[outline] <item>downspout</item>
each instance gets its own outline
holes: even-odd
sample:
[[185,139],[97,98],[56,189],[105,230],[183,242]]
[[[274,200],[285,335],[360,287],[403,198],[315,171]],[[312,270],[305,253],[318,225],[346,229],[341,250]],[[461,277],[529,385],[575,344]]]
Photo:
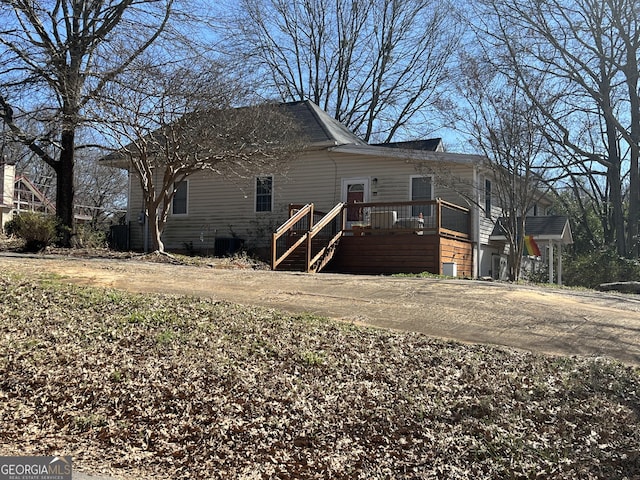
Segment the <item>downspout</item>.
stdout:
[[562,244],[560,241],[558,244],[558,251],[557,255],[558,255],[557,277],[557,284],[559,285],[563,285],[562,278]]
[[131,247],[131,241],[132,217],[131,212],[132,204],[131,206],[132,190],[132,185],[131,164],[127,169],[128,176],[127,193],[127,210],[126,214],[125,223],[127,227],[127,249],[129,250]]
[[471,209],[472,214],[471,218],[472,226],[471,224],[473,248],[473,270],[475,273],[475,278],[480,278],[481,275],[479,258],[480,254],[480,222],[479,220],[480,196],[479,173],[477,164],[474,164],[473,173],[473,187],[475,190],[475,208]]
[[548,248],[548,252],[549,256],[548,261],[548,268],[549,278],[548,280],[550,284],[554,284],[554,248],[553,241],[549,239]]
[[149,234],[148,217],[148,213],[144,212],[146,213],[143,216],[143,247],[144,253],[149,253]]

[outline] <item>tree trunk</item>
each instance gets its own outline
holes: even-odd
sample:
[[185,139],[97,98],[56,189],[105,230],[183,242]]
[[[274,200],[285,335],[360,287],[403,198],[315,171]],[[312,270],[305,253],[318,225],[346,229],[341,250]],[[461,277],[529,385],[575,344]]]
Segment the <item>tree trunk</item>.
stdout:
[[608,174],[610,186],[610,195],[609,197],[612,210],[611,223],[611,227],[615,234],[615,244],[618,255],[623,256],[627,255],[625,232],[625,220],[622,199],[621,179],[619,162],[613,159],[612,164],[608,170]]
[[158,206],[155,200],[148,201],[147,202],[147,223],[146,228],[148,229],[152,244],[153,251],[156,251],[163,254],[165,251],[164,245],[161,239],[162,231],[163,229],[158,214]]
[[625,232],[626,225],[623,204],[621,169],[621,161],[617,133],[615,125],[615,121],[612,117],[612,108],[609,102],[609,96],[612,94],[610,88],[603,89],[603,96],[605,104],[604,113],[607,143],[608,164],[607,171],[610,191],[609,196],[609,201],[612,210],[611,225],[615,235],[616,250],[619,256],[627,256]]
[[[629,88],[631,119],[631,125],[630,132],[631,140],[630,144],[631,150],[630,156],[629,191],[628,237],[628,249],[631,256],[637,258],[640,254],[640,239],[639,234],[640,212],[640,168],[639,164],[640,150],[640,97],[638,93],[638,63],[635,61],[628,76],[627,80]],[[628,56],[629,64],[635,60],[634,56]]]
[[60,223],[60,243],[64,246],[70,246],[71,235],[73,231],[74,223],[74,154],[75,132],[72,130],[62,131],[61,140],[62,149],[60,154],[59,161],[55,163],[56,181],[56,215]]
[[164,244],[161,238],[162,232],[157,217],[155,217],[155,221],[153,223],[154,228],[152,234],[153,232],[154,247],[157,252],[161,253],[165,253],[165,249]]

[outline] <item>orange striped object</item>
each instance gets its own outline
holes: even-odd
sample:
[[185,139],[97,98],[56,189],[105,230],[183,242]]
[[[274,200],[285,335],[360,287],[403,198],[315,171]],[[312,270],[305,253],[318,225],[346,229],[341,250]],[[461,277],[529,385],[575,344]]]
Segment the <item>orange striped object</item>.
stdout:
[[535,256],[539,257],[541,254],[540,250],[535,240],[534,240],[533,236],[529,235],[525,235],[525,244],[527,251],[528,255]]

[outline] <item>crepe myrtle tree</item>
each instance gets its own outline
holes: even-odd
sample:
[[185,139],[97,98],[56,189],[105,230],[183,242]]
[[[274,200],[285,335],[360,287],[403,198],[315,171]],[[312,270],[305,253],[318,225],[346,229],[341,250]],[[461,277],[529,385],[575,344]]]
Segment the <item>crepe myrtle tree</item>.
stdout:
[[139,62],[119,88],[112,88],[102,105],[103,113],[109,120],[109,130],[104,132],[114,141],[115,149],[106,159],[126,161],[138,179],[144,199],[144,214],[153,249],[159,253],[165,253],[162,236],[179,184],[195,172],[208,171],[215,175],[231,177],[244,177],[260,171],[282,168],[293,154],[304,148],[303,137],[293,121],[278,104],[261,102],[251,104],[239,84],[224,74],[224,66],[209,62],[198,67],[195,60],[188,64],[155,66],[158,62]]
[[[517,84],[511,82],[492,67],[487,59],[466,56],[460,74],[459,93],[461,101],[456,112],[455,124],[466,133],[472,146],[488,159],[484,167],[486,173],[491,180],[491,191],[487,191],[489,185],[481,185],[485,216],[498,223],[505,236],[508,246],[507,263],[509,280],[515,281],[519,279],[523,254],[525,250],[524,240],[526,229],[526,217],[549,188],[544,179],[550,164],[549,156],[546,151],[547,143],[543,134],[545,122]],[[492,211],[494,203],[499,209],[499,215]],[[495,201],[487,201],[487,196],[494,197]]]
[[526,230],[526,216],[549,190],[546,179],[550,163],[546,140],[543,134],[544,121],[516,83],[512,82],[491,65],[491,60],[476,53],[472,55],[467,52],[460,52],[457,93],[459,101],[449,113],[451,125],[466,138],[473,152],[481,154],[483,159],[479,170],[484,179],[480,183],[441,165],[433,167],[431,162],[420,162],[415,166],[419,172],[433,176],[436,182],[458,193],[471,205],[475,205],[494,226],[498,223],[506,239],[509,280],[518,281],[521,271],[521,262],[525,247],[523,234]]
[[74,217],[74,172],[79,141],[79,131],[87,124],[86,109],[116,77],[136,58],[154,43],[164,32],[174,11],[174,0],[115,0],[99,1],[77,0],[0,0],[0,118],[9,129],[14,139],[25,145],[56,173],[56,213],[64,230],[63,243],[69,243]]

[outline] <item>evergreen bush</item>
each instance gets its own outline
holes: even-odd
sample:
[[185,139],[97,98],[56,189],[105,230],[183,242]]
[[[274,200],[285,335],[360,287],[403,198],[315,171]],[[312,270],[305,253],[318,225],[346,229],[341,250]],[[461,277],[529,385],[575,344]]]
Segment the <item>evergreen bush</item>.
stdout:
[[581,286],[589,288],[593,288],[603,283],[617,282],[622,281],[640,281],[640,262],[636,259],[629,259],[619,256],[613,248],[604,248],[595,251],[583,253],[573,256],[565,257],[563,268],[563,284],[570,286]]
[[25,241],[25,250],[31,252],[36,252],[42,250],[56,241],[58,237],[57,228],[57,221],[55,217],[35,212],[23,212],[13,217],[5,226],[5,232],[9,235],[15,236]]

